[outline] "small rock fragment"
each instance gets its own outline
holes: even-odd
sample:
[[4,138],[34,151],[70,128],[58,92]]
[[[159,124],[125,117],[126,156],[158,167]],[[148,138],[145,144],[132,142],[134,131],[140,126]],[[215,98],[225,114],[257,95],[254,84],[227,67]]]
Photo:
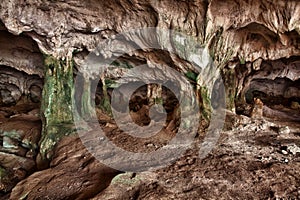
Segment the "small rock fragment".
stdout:
[[253,108],[251,114],[251,118],[258,119],[262,118],[263,114],[263,102],[258,98],[254,98],[254,103]]
[[285,127],[280,127],[278,131],[279,134],[281,135],[285,135],[290,133],[290,130],[288,126],[283,126]]
[[256,60],[253,62],[253,69],[257,71],[258,70],[259,70],[263,60],[261,59],[263,58],[260,58]]
[[281,154],[287,155],[288,153],[288,152],[284,150],[280,151],[283,153]]
[[294,155],[297,155],[295,154],[300,153],[300,147],[299,147],[295,144],[290,144],[292,145],[288,145],[287,150]]
[[291,108],[296,110],[299,109],[300,109],[300,106],[298,102],[293,102],[295,101],[291,102]]

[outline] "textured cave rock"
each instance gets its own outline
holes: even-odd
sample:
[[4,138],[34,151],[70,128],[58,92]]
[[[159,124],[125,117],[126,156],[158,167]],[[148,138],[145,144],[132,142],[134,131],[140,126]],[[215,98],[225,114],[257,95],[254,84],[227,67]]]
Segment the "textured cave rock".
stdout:
[[1,60],[0,64],[6,66],[11,67],[19,71],[22,71],[29,75],[36,75],[40,77],[44,77],[44,67],[43,56],[40,51],[35,41],[30,37],[23,34],[19,35],[14,35],[10,33],[5,29],[0,30],[0,50]]
[[7,119],[5,117],[1,119],[0,132],[0,139],[1,143],[0,150],[1,150],[0,161],[1,167],[5,172],[1,174],[1,193],[10,191],[18,182],[36,170],[35,158],[38,152],[38,145],[40,137],[41,129],[41,123],[39,117],[31,113],[28,114],[19,114]]
[[[192,2],[162,1],[158,2],[148,1],[139,2],[113,1],[109,3],[105,2],[87,1],[83,4],[76,1],[68,2],[34,2],[21,3],[17,1],[8,0],[2,2],[2,12],[1,19],[10,32],[17,34],[24,32],[35,40],[44,53],[52,54],[58,57],[70,57],[73,51],[92,51],[100,41],[115,34],[135,28],[147,27],[170,28],[188,34],[197,38],[201,44],[208,46],[213,55],[215,64],[222,69],[230,60],[233,68],[238,63],[254,62],[256,66],[262,60],[274,60],[299,55],[299,18],[299,3],[295,1],[279,2],[259,1],[241,2],[233,0],[225,3],[217,0],[209,2],[203,1]],[[174,68],[187,69],[191,68],[188,63],[171,55],[167,55],[171,62],[176,62]],[[139,59],[153,60],[153,58],[144,53],[134,53]],[[106,18],[94,17],[103,13],[105,14]],[[141,35],[140,41],[145,41],[145,36]],[[9,16],[21,16],[18,20]],[[43,19],[49,23],[42,23]]]
[[220,49],[219,56],[223,56],[229,53],[222,54],[222,51],[232,51],[240,60],[252,62],[260,58],[267,60],[274,60],[295,55],[299,55],[299,18],[297,17],[299,14],[299,2],[293,1],[280,1],[276,2],[266,1],[257,1],[253,0],[248,2],[231,0],[226,2],[218,1],[212,1],[209,5],[208,14],[209,22],[208,20],[207,32],[213,33],[213,29],[221,28],[223,31],[220,42],[218,42]]
[[[188,2],[166,1],[160,3],[145,1],[136,2],[118,1],[109,1],[111,2],[89,0],[84,2],[77,1],[65,2],[61,1],[35,2],[23,2],[7,0],[1,2],[1,19],[9,30],[17,35],[23,32],[29,32],[36,41],[38,41],[44,52],[58,54],[72,52],[75,48],[80,49],[84,47],[89,50],[93,49],[96,42],[108,36],[117,32],[126,31],[131,28],[146,27],[154,27],[158,25],[165,28],[176,28],[181,29],[195,36],[201,35],[203,37],[204,28],[203,24],[205,12],[206,3],[200,1],[196,3]],[[11,18],[11,16],[20,16],[20,19]],[[187,21],[186,25],[182,26],[185,21]],[[99,17],[99,15],[105,15],[105,17]],[[191,10],[193,14],[188,14]]]
[[[231,56],[236,56],[247,61],[254,61],[259,58],[274,60],[299,54],[298,42],[299,38],[299,1],[284,1],[274,2],[253,0],[249,2],[242,2],[235,0],[224,2],[216,0],[212,1],[208,4],[204,1],[191,2],[165,1],[156,2],[148,1],[133,2],[121,1],[102,2],[92,0],[83,2],[75,1],[68,2],[60,1],[21,2],[17,0],[6,0],[1,2],[1,19],[10,32],[17,34],[24,32],[28,33],[38,44],[44,53],[50,53],[66,55],[76,49],[85,48],[92,51],[96,42],[112,34],[138,27],[154,27],[178,29],[187,34],[197,37],[204,43],[209,43],[215,46],[218,56],[222,57],[228,55],[229,51],[233,51]],[[99,14],[105,14],[102,19]]]
[[100,163],[90,154],[82,143],[79,137],[69,137],[63,139],[55,149],[53,159],[50,164],[51,168],[41,171],[35,173],[19,183],[13,190],[10,197],[12,199],[19,199],[21,198],[32,199],[86,199],[96,194],[108,186],[112,178],[121,172],[119,172]]
[[36,103],[40,102],[42,95],[42,87],[43,82],[41,78],[35,75],[29,75],[23,72],[18,71],[14,68],[5,66],[1,66],[0,76],[1,78],[0,84],[1,94],[1,105],[4,106],[8,106],[15,105],[20,101],[22,97],[24,97],[30,102]]
[[[90,0],[84,1],[74,0],[66,1],[60,0],[42,1],[1,0],[0,5],[0,124],[0,191],[4,198],[16,199],[22,197],[29,199],[82,199],[94,197],[94,199],[130,199],[177,198],[181,199],[238,198],[242,199],[259,198],[300,198],[299,183],[299,153],[300,90],[299,86],[300,68],[300,2],[291,0],[263,1],[256,0],[244,1],[238,0],[154,1],[118,0],[106,1]],[[207,76],[199,76],[195,62],[190,62],[186,59],[193,56],[194,48],[188,44],[181,46],[175,43],[172,34],[155,37],[140,31],[137,38],[129,33],[125,40],[118,40],[111,49],[99,49],[98,44],[120,33],[144,27],[154,27],[174,30],[193,37],[210,54],[215,68],[210,68],[202,74],[215,73],[211,70],[220,69],[225,86],[227,109],[234,113],[227,114],[225,129],[215,150],[205,160],[199,160],[196,151],[187,152],[185,156],[171,166],[151,173],[127,174],[110,181],[118,172],[102,165],[89,154],[76,136],[66,136],[74,133],[73,121],[74,95],[81,99],[82,109],[77,112],[82,115],[89,114],[92,105],[86,99],[95,98],[96,104],[110,112],[107,108],[115,81],[124,75],[129,69],[146,63],[175,69],[193,84],[205,119],[210,119],[208,111],[218,105],[209,105],[212,98],[218,98],[218,94],[206,90],[216,84],[214,78],[205,85]],[[98,72],[86,71],[83,64],[85,59],[93,50],[102,58],[117,58],[110,69],[104,73],[101,80],[96,91],[96,97],[91,97],[89,85],[91,81],[83,82],[83,91],[74,91],[73,75],[99,75]],[[131,97],[130,107],[132,114],[138,123],[147,125],[150,117],[142,112],[148,112],[145,87]],[[117,46],[128,51],[137,47],[144,47],[153,42],[166,50],[139,50],[120,56]],[[113,137],[120,134],[108,116],[98,115],[101,124],[115,131],[110,132]],[[178,102],[167,100],[171,95],[163,94],[164,101],[169,101],[168,123],[172,114],[178,122],[176,110]],[[244,116],[252,116],[256,106],[255,102],[261,102],[257,111],[269,119],[279,120],[278,124],[267,123],[264,118],[252,119]],[[129,145],[129,149],[139,151],[138,147],[131,147],[128,138],[121,134],[117,143]],[[198,131],[196,144],[200,143],[205,132]],[[158,147],[151,143],[141,143],[141,148],[148,145],[150,150]],[[205,123],[200,122],[200,130],[205,129]],[[172,43],[172,53],[168,52],[169,43]],[[288,125],[282,125],[281,121],[289,121]],[[173,119],[172,129],[177,126]],[[122,110],[124,106],[120,105],[117,109]]]
[[0,32],[0,66],[1,64],[0,74],[1,78],[0,82],[1,106],[9,106],[14,105],[20,100],[22,96],[26,96],[28,100],[37,103],[40,101],[41,97],[44,72],[44,67],[43,56],[38,47],[36,43],[31,38],[27,36],[22,34],[19,36],[14,35],[10,33],[3,27]]
[[14,35],[8,32],[4,25],[1,22],[0,41],[0,114],[1,112],[0,139],[1,143],[0,147],[1,151],[0,166],[1,169],[0,182],[1,187],[0,192],[0,197],[5,193],[10,192],[17,183],[25,178],[36,170],[36,164],[35,159],[39,150],[39,143],[41,131],[41,122],[39,113],[40,103],[42,96],[44,69],[44,65],[43,56],[36,43],[33,39],[23,34],[19,35]]

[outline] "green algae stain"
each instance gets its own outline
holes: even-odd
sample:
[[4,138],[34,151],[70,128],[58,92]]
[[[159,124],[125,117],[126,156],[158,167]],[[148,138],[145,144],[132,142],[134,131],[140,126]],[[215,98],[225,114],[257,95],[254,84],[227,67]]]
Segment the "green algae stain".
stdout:
[[47,54],[45,57],[45,75],[44,86],[42,96],[43,96],[41,106],[43,125],[41,144],[40,152],[43,159],[51,159],[51,153],[49,154],[52,150],[56,144],[62,137],[70,134],[75,131],[71,128],[74,121],[74,115],[73,109],[75,108],[74,103],[74,90],[73,69],[73,65],[72,61],[65,60],[56,58]]
[[197,80],[198,74],[192,71],[188,71],[185,75],[186,77],[192,81],[197,82]]
[[[21,135],[23,135],[23,131],[21,130],[17,130],[19,131],[12,129],[14,130],[7,131],[3,131],[2,135],[10,138],[13,139],[20,141],[21,139]],[[2,130],[1,131],[2,133]]]
[[138,175],[133,178],[132,179],[133,174],[132,172],[128,172],[123,174],[118,175],[112,179],[112,184],[120,184],[130,186],[132,186],[141,181],[143,180],[138,176],[140,175]]
[[43,94],[42,110],[44,111],[44,115],[48,124],[54,123],[69,122],[73,122],[73,115],[72,94],[74,89],[73,76],[73,70],[72,63],[67,61],[59,60],[51,56],[47,56],[45,59],[46,70]]

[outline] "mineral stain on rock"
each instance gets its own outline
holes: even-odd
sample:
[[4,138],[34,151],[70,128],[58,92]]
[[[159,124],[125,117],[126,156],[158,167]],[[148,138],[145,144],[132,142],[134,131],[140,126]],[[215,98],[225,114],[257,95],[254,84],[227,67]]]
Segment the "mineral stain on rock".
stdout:
[[[94,1],[37,1],[1,0],[0,5],[0,199],[175,199],[300,199],[300,133],[300,2],[291,0],[268,1],[216,0],[177,1],[173,0],[153,1],[146,0]],[[158,86],[156,90],[151,84],[145,84],[132,94],[127,105],[122,104],[122,93],[118,97],[121,103],[111,107],[113,90],[118,87],[115,82],[129,71],[147,63],[155,63],[162,69],[169,67],[177,71],[191,84],[200,108],[199,127],[192,146],[179,159],[167,166],[157,170],[134,173],[128,172],[124,173],[103,164],[91,155],[76,132],[83,131],[96,138],[98,128],[103,130],[108,138],[97,138],[104,141],[108,139],[121,148],[131,152],[148,152],[155,151],[167,145],[178,132],[180,125],[182,104],[168,88]],[[139,50],[120,56],[117,50],[106,51],[96,47],[107,38],[122,40],[115,35],[132,29],[154,27],[165,30],[170,29],[192,37],[211,57],[213,66],[220,71],[225,88],[226,110],[226,120],[217,143],[213,149],[204,159],[200,159],[198,148],[205,138],[209,124],[212,119],[212,110],[219,106],[214,104],[214,98],[221,98],[221,94],[209,90],[217,81],[200,76],[195,67],[199,62],[209,64],[196,48],[179,38],[157,36],[149,39],[149,35],[140,34],[137,41],[129,35],[120,46],[129,50],[154,41],[160,46],[173,48],[173,53],[156,49]],[[135,138],[119,128],[112,115],[112,109],[129,113],[134,122],[142,128],[163,118],[150,112],[154,104],[164,107],[166,114],[162,130],[151,138]],[[109,69],[103,72],[85,72],[84,62],[88,55],[94,53],[101,58],[115,58]],[[92,130],[74,126],[74,121],[90,114],[94,110],[98,120],[87,121]],[[95,75],[100,80],[95,83],[89,79],[84,81],[81,90],[75,87],[74,78],[86,73]],[[202,74],[215,74],[214,68],[207,67]],[[127,158],[120,157],[125,166],[129,164]]]

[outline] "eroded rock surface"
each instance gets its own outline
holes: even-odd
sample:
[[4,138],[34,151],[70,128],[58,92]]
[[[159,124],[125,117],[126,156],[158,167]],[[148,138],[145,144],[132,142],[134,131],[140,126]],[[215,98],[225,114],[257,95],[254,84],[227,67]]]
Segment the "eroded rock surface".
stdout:
[[300,147],[299,125],[295,125],[289,124],[289,132],[282,133],[281,129],[286,129],[287,125],[277,125],[267,121],[261,120],[252,120],[247,117],[236,117],[229,113],[226,122],[227,126],[230,126],[230,130],[221,133],[221,137],[217,146],[209,156],[202,160],[199,159],[197,148],[187,152],[184,156],[169,167],[153,172],[144,172],[135,174],[129,173],[119,175],[113,179],[111,185],[102,192],[93,198],[93,200],[108,199],[195,199],[210,199],[214,198],[235,199],[258,199],[287,198],[296,199],[300,197],[299,184],[299,153],[294,154],[290,149],[296,146]]
[[[40,1],[2,0],[0,4],[0,194],[5,199],[68,199],[209,199],[213,198],[236,199],[267,199],[277,198],[300,199],[299,161],[300,81],[300,2],[292,0],[269,1],[213,0],[180,1],[124,0],[101,1],[97,0]],[[83,91],[73,91],[73,76],[80,74],[98,76],[98,71],[86,70],[84,60],[92,51],[101,58],[117,58],[110,69],[101,75],[102,83],[97,83],[96,105],[107,110],[115,82],[131,69],[143,64],[160,67],[159,71],[168,67],[176,70],[191,83],[197,94],[202,114],[216,105],[209,105],[211,98],[219,98],[217,93],[209,93],[205,88],[214,84],[214,77],[205,84],[207,76],[198,76],[199,63],[209,65],[199,53],[207,52],[211,57],[215,68],[207,70],[207,75],[217,75],[216,71],[220,70],[225,85],[227,109],[235,114],[228,114],[221,137],[213,152],[203,160],[199,160],[198,147],[205,135],[206,123],[201,121],[195,141],[195,146],[171,166],[151,172],[127,173],[115,177],[119,172],[103,165],[90,155],[76,135],[70,136],[73,117],[73,95],[84,96],[81,101],[90,100],[89,86],[84,82]],[[173,136],[179,121],[178,102],[163,89],[162,96],[167,113],[167,126],[156,136],[147,140],[133,139],[118,129],[116,124],[109,116],[97,113],[100,124],[112,141],[125,149],[135,152],[156,150],[166,144]],[[145,87],[134,95],[129,104],[131,117],[139,125],[151,124],[150,115],[158,122],[161,116],[149,114],[149,102],[159,96]],[[177,40],[173,34],[164,35],[154,31],[154,35],[141,31],[133,35],[131,29],[154,27],[166,30],[170,29],[193,37],[197,47]],[[98,44],[123,32],[130,32],[123,40],[118,38],[109,49],[96,48]],[[49,165],[43,163],[37,153],[44,152],[48,155],[46,149],[51,152]],[[150,44],[156,44],[160,49],[142,49]],[[120,103],[114,108],[123,112],[125,106]],[[120,56],[119,47],[130,52]],[[88,133],[96,135],[98,126]],[[90,114],[83,110],[78,110],[78,114]],[[142,97],[149,94],[152,100]],[[92,105],[86,103],[86,111]],[[144,73],[154,79],[155,75]],[[118,97],[122,103],[121,91]],[[142,77],[134,77],[135,82]],[[180,82],[178,77],[170,77]],[[205,50],[197,51],[201,46]]]
[[75,136],[71,136],[63,139],[56,148],[53,159],[50,164],[50,168],[35,173],[19,183],[13,190],[10,197],[12,199],[55,199],[86,199],[93,196],[107,187],[110,183],[111,179],[119,173],[118,171],[110,168],[100,163],[92,156],[88,152],[81,142],[80,138]]
[[6,193],[10,191],[18,182],[36,170],[36,165],[35,158],[37,154],[38,150],[38,143],[40,138],[41,128],[41,123],[40,118],[36,116],[31,114],[23,114],[25,113],[15,115],[10,118],[2,118],[0,126],[0,139],[1,143],[0,148],[0,167],[2,171],[0,176],[1,182],[1,193]]

